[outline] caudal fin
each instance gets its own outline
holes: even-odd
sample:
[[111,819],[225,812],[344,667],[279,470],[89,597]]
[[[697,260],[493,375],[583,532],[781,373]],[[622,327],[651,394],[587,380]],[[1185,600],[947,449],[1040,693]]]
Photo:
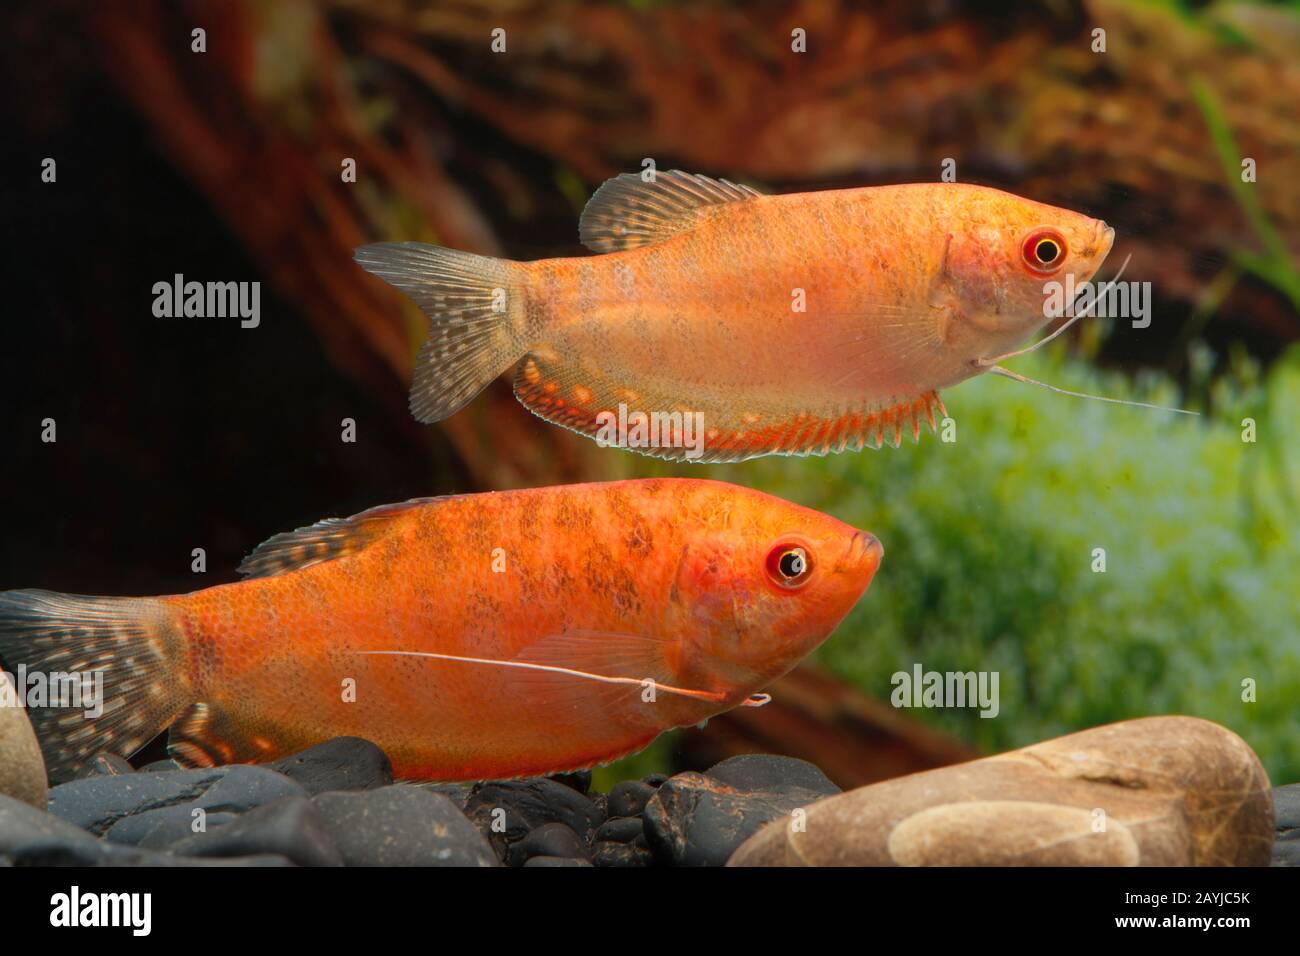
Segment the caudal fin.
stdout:
[[74,778],[96,753],[107,752],[129,757],[175,720],[191,703],[176,669],[175,635],[167,607],[158,599],[93,597],[38,590],[0,591],[0,666],[11,673],[41,746],[49,776],[56,782]]
[[412,383],[410,405],[413,415],[422,422],[435,422],[447,418],[464,407],[491,382],[513,366],[527,350],[516,343],[511,316],[523,316],[521,264],[426,244],[408,242],[371,244],[357,248],[353,256],[362,267],[398,288],[417,304],[432,322],[431,336],[419,353]]

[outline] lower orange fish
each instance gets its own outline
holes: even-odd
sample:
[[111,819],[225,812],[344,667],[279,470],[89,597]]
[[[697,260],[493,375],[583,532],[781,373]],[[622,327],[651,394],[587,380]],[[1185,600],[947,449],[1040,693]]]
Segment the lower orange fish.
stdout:
[[445,497],[384,506],[273,537],[253,552],[239,568],[250,579],[177,596],[138,598],[87,597],[37,590],[0,591],[0,659],[30,691],[32,674],[58,687],[61,675],[95,675],[102,692],[74,709],[68,698],[26,701],[52,779],[68,779],[101,751],[129,756],[170,724],[169,751],[186,764],[267,761],[335,736],[355,734],[380,744],[400,777],[463,780],[557,772],[593,766],[640,749],[668,728],[692,724],[746,702],[824,641],[867,588],[883,555],[877,539],[825,515],[737,485],[702,480],[658,479]]

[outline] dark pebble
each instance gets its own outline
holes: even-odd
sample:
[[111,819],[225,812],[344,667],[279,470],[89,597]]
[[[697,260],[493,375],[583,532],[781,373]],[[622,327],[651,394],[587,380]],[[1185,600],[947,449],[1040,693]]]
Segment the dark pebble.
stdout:
[[97,776],[113,776],[137,772],[126,759],[118,755],[109,753],[101,753],[93,757],[78,776],[78,778]]
[[189,769],[184,766],[178,761],[172,758],[163,758],[143,765],[138,768],[138,772],[168,772]]
[[1279,833],[1300,829],[1300,784],[1293,784],[1273,789],[1273,794],[1275,821],[1275,826]]
[[73,824],[8,797],[0,796],[0,859],[11,865],[60,866],[85,866],[108,865],[115,859],[123,861],[149,855],[140,851],[127,850],[104,843]]
[[1271,854],[1271,866],[1300,867],[1300,830],[1290,831],[1288,835],[1275,840]]
[[593,864],[598,867],[644,867],[653,865],[654,857],[650,850],[632,844],[608,842],[600,842],[593,847]]
[[613,817],[628,817],[639,816],[644,810],[646,804],[655,792],[655,788],[643,782],[634,780],[617,783],[611,788],[608,795],[608,816]]
[[[191,812],[195,809],[238,813],[285,796],[302,796],[306,793],[298,784],[275,772],[262,767],[246,765],[232,765],[206,769],[91,777],[59,785],[49,790],[49,812],[95,835],[103,835],[126,817],[155,813],[179,807]],[[132,835],[137,839],[147,830],[151,821],[140,821]]]
[[474,784],[452,783],[424,783],[413,785],[420,789],[447,797],[459,808],[463,811],[474,788]]
[[393,782],[392,768],[388,757],[379,747],[367,740],[355,737],[339,737],[266,765],[270,769],[276,771],[297,782],[311,795],[332,791],[369,790],[389,785]]
[[724,760],[706,771],[705,775],[739,791],[769,791],[792,787],[828,796],[843,792],[817,766],[806,761],[789,757],[769,755],[739,755]]
[[587,859],[568,858],[558,857],[537,856],[529,858],[522,866],[527,867],[590,867],[594,865]]
[[282,856],[267,855],[211,861],[194,859],[118,845],[98,839],[73,824],[9,797],[0,796],[0,866],[198,866],[211,865],[234,866],[288,866],[293,864]]
[[282,856],[301,866],[342,866],[342,857],[329,833],[319,812],[307,797],[287,797],[243,813],[233,822],[192,835],[174,845],[172,851],[181,855],[203,857],[235,857],[269,854]]
[[189,804],[158,809],[125,817],[114,824],[104,833],[104,838],[114,843],[137,846],[148,849],[164,849],[199,832],[195,827],[205,827],[209,830],[233,822],[239,818],[238,814],[222,811],[206,812],[200,815],[195,812],[196,808]]
[[643,835],[643,822],[640,816],[611,818],[601,825],[596,832],[595,841],[622,843],[629,843]]
[[1272,849],[1271,866],[1300,867],[1300,784],[1294,784],[1273,789],[1276,836]]
[[353,866],[496,866],[498,860],[488,842],[449,798],[415,786],[395,785],[372,790],[318,794],[313,800],[346,865]]
[[556,822],[544,824],[532,830],[516,845],[525,859],[538,856],[549,857],[588,858],[589,852],[586,845],[568,825]]
[[587,770],[551,775],[550,779],[569,787],[584,795],[589,793],[592,781],[592,772]]
[[490,841],[499,858],[506,861],[509,856],[509,847],[523,839],[530,831],[550,822],[564,823],[572,829],[584,843],[590,843],[596,828],[604,821],[604,815],[594,802],[576,791],[549,778],[530,778],[525,780],[488,782],[477,785],[471,794],[465,809],[467,815]]
[[651,787],[658,788],[669,779],[669,775],[664,773],[657,772],[646,776],[643,781]]
[[767,822],[823,798],[826,794],[793,786],[784,786],[770,791],[744,791],[733,788],[712,777],[696,773],[684,773],[675,776],[662,785],[648,804],[644,816],[645,834],[649,845],[660,862],[683,866],[721,866],[741,844]]

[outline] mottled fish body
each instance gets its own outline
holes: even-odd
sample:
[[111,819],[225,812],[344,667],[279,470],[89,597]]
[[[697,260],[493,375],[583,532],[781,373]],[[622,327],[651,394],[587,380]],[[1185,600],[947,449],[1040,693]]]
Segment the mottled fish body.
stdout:
[[103,716],[89,720],[79,708],[29,708],[52,777],[66,780],[102,750],[129,755],[168,725],[171,753],[191,765],[268,761],[332,737],[355,734],[380,744],[401,776],[455,780],[554,772],[591,766],[639,749],[667,728],[693,724],[737,705],[790,668],[827,637],[867,587],[882,555],[876,539],[829,517],[749,489],[712,481],[666,479],[569,486],[419,500],[324,522],[270,539],[240,566],[249,579],[184,595],[154,598],[102,598],[37,591],[0,592],[0,661],[9,669],[104,674]]

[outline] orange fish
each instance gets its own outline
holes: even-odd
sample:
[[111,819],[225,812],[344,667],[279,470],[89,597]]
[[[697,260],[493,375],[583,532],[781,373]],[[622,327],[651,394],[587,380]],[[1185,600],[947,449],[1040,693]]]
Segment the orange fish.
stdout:
[[1053,280],[1072,290],[1095,274],[1111,248],[1114,232],[1103,221],[989,188],[960,184],[916,184],[768,196],[723,180],[673,171],[653,176],[621,175],[603,184],[582,212],[580,238],[600,256],[512,262],[416,243],[384,243],[358,248],[357,262],[403,291],[433,320],[432,336],[421,351],[413,379],[410,407],[419,420],[432,423],[456,413],[497,376],[513,367],[516,397],[537,415],[598,440],[671,460],[736,461],[768,454],[808,455],[892,444],[944,411],[937,392],[989,369],[1017,378],[994,362],[1050,321],[1045,283]]
[[250,579],[177,596],[134,598],[89,597],[34,590],[0,592],[0,658],[29,690],[33,673],[58,686],[60,675],[101,675],[98,699],[26,700],[52,778],[66,780],[102,750],[129,756],[170,724],[169,752],[191,765],[268,761],[339,734],[372,739],[388,753],[398,776],[450,780],[527,775],[589,767],[638,750],[669,728],[690,725],[746,702],[824,641],[872,581],[883,551],[875,538],[825,515],[749,489],[712,481],[662,478],[447,497],[384,506],[273,537],[253,552],[239,568]]

